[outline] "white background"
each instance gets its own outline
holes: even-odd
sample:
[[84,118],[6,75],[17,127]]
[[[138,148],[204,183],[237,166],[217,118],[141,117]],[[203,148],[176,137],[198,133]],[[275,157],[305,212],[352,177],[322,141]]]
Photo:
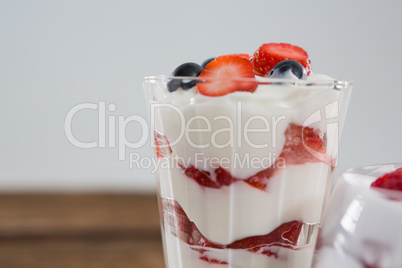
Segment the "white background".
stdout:
[[[169,74],[179,64],[190,61],[199,62],[216,55],[235,53],[252,53],[264,42],[288,42],[303,47],[309,52],[314,72],[327,74],[335,78],[355,80],[355,85],[341,142],[338,174],[349,168],[369,164],[392,162],[402,162],[402,88],[401,83],[402,67],[402,1],[296,1],[190,1],[21,1],[0,1],[0,190],[104,190],[129,191],[154,190],[154,181],[150,169],[130,168],[129,161],[119,161],[117,148],[79,149],[69,143],[64,132],[64,119],[70,109],[80,103],[98,103],[102,101],[116,106],[116,110],[106,114],[113,117],[137,115],[147,117],[142,87],[142,77],[154,74]],[[98,119],[96,111],[85,110],[73,119],[73,134],[82,141],[96,141],[98,136]],[[140,125],[133,123],[127,126],[127,137],[133,141],[138,140],[141,134]],[[139,149],[126,151],[144,156],[152,156],[149,144]]]

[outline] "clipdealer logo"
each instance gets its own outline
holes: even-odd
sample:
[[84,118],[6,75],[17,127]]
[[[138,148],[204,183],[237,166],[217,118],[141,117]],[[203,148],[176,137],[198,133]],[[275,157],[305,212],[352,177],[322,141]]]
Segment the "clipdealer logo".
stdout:
[[[103,101],[96,103],[81,103],[74,106],[67,112],[64,122],[64,129],[67,140],[73,145],[81,149],[104,148],[116,148],[118,152],[118,160],[125,161],[128,149],[136,150],[146,145],[152,137],[156,121],[160,119],[160,113],[163,113],[162,109],[168,109],[178,115],[179,136],[169,141],[171,147],[184,139],[187,145],[197,149],[201,149],[210,147],[217,148],[240,148],[243,143],[250,148],[260,149],[277,147],[277,135],[283,133],[278,133],[278,126],[282,121],[287,125],[288,118],[284,115],[268,118],[262,115],[254,115],[248,118],[241,118],[241,102],[237,103],[236,119],[222,115],[218,115],[211,119],[199,114],[187,119],[179,108],[171,104],[150,104],[150,123],[139,115],[126,116],[113,114],[116,110],[116,105],[112,103],[108,104]],[[307,127],[319,123],[324,134],[325,147],[329,149],[332,155],[337,155],[338,143],[338,127],[339,105],[337,100],[312,113],[304,122],[302,126]],[[98,124],[96,140],[86,142],[79,140],[74,133],[86,130],[80,129],[73,129],[75,119],[85,110],[95,111],[98,115],[95,119]],[[137,152],[128,152],[130,168],[136,168],[155,169],[159,162],[152,160],[152,157],[142,156]],[[328,154],[315,151],[305,144],[303,137],[302,142],[308,152],[322,162],[328,162]],[[191,139],[191,133],[207,133],[211,139],[206,143],[198,144]],[[250,140],[249,136],[257,133],[269,134],[270,138],[261,143]],[[128,139],[126,129],[132,123],[139,136],[137,140]],[[216,140],[217,135],[226,132],[229,138],[226,142],[218,144]],[[195,128],[191,125],[196,121],[202,121],[206,128]],[[259,122],[260,128],[251,127],[253,122]],[[219,125],[219,129],[212,131],[211,124]],[[151,143],[151,147],[155,147],[155,144]],[[240,122],[240,124],[233,123]],[[230,127],[221,126],[226,125]]]
[[[112,103],[106,107],[106,102],[100,100],[99,104],[91,103],[81,103],[71,108],[66,115],[64,123],[64,128],[66,137],[71,144],[81,149],[104,148],[118,148],[118,159],[122,161],[126,160],[126,148],[136,149],[140,148],[146,144],[148,140],[149,128],[147,121],[142,117],[138,115],[133,115],[126,117],[122,115],[107,115],[107,111],[113,113],[116,109],[116,105]],[[73,132],[73,120],[75,116],[79,116],[79,113],[84,110],[93,110],[98,112],[98,137],[96,141],[84,142],[77,139]],[[126,129],[129,123],[135,123],[140,126],[141,135],[139,140],[134,142],[127,139],[126,134]]]

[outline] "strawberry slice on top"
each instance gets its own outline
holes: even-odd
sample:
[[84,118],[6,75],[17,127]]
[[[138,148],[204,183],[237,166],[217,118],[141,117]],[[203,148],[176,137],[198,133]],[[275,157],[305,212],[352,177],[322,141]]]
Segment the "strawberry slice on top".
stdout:
[[278,63],[284,60],[293,60],[297,61],[302,64],[307,71],[308,76],[311,72],[310,60],[308,55],[306,51],[300,47],[293,45],[285,43],[267,43],[260,46],[258,50],[254,53],[250,60],[254,67],[254,73],[259,76],[266,77],[274,66]]
[[371,184],[371,187],[376,187],[386,189],[402,191],[402,168],[399,168],[394,171],[390,173],[388,173],[380,177]]
[[243,57],[236,55],[227,55],[218,57],[207,64],[201,73],[198,77],[202,82],[197,84],[198,93],[208,96],[222,96],[237,91],[246,91],[253,92],[257,86],[253,69],[253,66],[249,60]]
[[246,53],[241,53],[237,54],[230,54],[225,56],[238,56],[244,58],[248,60],[250,59],[250,55]]

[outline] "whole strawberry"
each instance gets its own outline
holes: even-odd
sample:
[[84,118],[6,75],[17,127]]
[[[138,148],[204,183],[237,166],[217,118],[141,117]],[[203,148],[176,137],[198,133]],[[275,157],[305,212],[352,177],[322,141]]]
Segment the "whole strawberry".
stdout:
[[294,60],[300,62],[307,71],[308,76],[311,72],[311,68],[309,56],[305,50],[297,46],[285,43],[266,43],[259,47],[259,48],[253,55],[250,60],[254,67],[254,73],[259,76],[266,77],[275,65],[280,62],[286,60]]

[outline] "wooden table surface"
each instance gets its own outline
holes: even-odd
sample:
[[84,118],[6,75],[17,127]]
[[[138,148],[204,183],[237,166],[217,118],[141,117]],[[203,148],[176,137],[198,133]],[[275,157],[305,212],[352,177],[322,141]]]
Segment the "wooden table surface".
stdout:
[[0,268],[7,268],[22,267],[37,268],[104,268],[108,267],[119,268],[164,268],[156,195],[100,194],[0,194]]

